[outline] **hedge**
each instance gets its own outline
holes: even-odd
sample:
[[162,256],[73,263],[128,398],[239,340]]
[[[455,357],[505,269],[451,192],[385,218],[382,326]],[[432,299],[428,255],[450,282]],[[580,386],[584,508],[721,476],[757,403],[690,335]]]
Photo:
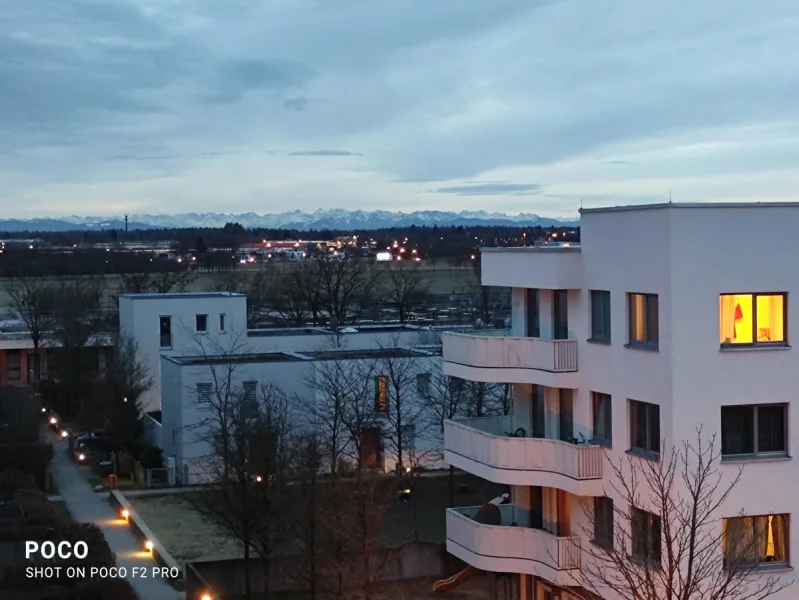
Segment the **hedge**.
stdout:
[[149,600],[140,598],[135,592],[127,580],[121,579],[93,579],[72,587],[53,586],[24,589],[16,589],[0,590],[0,597],[10,600]]
[[47,529],[53,529],[55,534],[63,536],[68,525],[61,520],[53,505],[42,492],[38,489],[33,477],[29,474],[11,471],[1,471],[0,476],[0,489],[10,490],[10,501],[21,508],[25,515],[26,523],[0,523],[0,540],[7,541],[22,541],[30,539],[42,539]]
[[0,471],[7,470],[18,471],[29,473],[34,477],[36,484],[40,489],[44,490],[49,465],[53,457],[53,448],[51,444],[37,441],[28,442],[0,443]]

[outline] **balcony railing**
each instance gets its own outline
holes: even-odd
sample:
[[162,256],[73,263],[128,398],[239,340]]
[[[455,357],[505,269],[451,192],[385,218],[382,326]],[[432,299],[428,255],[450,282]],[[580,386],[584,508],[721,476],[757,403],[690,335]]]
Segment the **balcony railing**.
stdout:
[[601,479],[602,475],[603,451],[598,445],[576,444],[550,439],[523,437],[512,437],[514,430],[510,416],[477,418],[455,421],[447,420],[444,424],[444,446],[447,451],[493,468],[517,471],[541,471],[560,474],[575,480]]
[[499,335],[493,330],[489,332],[464,333],[446,332],[442,335],[444,361],[480,368],[531,369],[552,372],[574,372],[578,370],[577,349],[577,340],[559,340],[525,337],[511,337]]
[[484,525],[473,520],[480,507],[456,508],[447,510],[446,525],[447,539],[477,555],[501,560],[505,558],[513,560],[524,559],[544,564],[556,570],[565,570],[578,569],[581,564],[581,553],[580,538],[576,536],[556,536],[542,529],[529,528],[529,513],[523,508],[512,505],[500,505],[501,525]]

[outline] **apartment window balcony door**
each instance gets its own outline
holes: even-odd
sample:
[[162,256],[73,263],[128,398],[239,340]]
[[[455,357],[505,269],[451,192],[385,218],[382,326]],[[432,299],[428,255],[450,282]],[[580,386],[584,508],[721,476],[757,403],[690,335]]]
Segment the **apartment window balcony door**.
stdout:
[[546,437],[546,421],[547,413],[546,409],[545,388],[542,386],[532,385],[531,403],[532,407],[531,414],[530,437],[542,439]]
[[568,292],[565,290],[555,290],[553,293],[552,316],[553,324],[553,339],[559,340],[564,339],[568,339]]
[[527,337],[532,337],[537,338],[541,337],[540,330],[540,311],[539,290],[535,289],[527,289],[525,303],[526,312],[525,325],[525,333]]
[[573,390],[569,389],[559,389],[559,408],[558,419],[559,429],[559,440],[569,442],[574,439],[573,414]]

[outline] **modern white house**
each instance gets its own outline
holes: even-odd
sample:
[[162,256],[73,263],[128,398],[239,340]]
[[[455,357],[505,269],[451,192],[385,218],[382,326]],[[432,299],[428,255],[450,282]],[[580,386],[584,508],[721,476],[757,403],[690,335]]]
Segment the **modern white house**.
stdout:
[[[614,489],[609,462],[628,457],[642,461],[661,461],[661,441],[668,448],[697,440],[697,426],[706,440],[715,435],[722,455],[717,468],[724,481],[730,481],[744,464],[742,479],[716,513],[718,565],[729,554],[730,532],[742,532],[756,540],[748,559],[769,575],[793,580],[792,541],[799,540],[799,497],[793,487],[799,473],[791,449],[799,434],[791,404],[799,389],[799,371],[791,344],[790,324],[799,322],[799,252],[799,204],[666,204],[581,210],[581,243],[574,246],[482,249],[482,284],[512,287],[512,336],[486,336],[479,333],[443,333],[443,373],[473,381],[512,383],[512,413],[506,417],[446,421],[444,449],[447,463],[486,479],[511,486],[511,504],[503,506],[500,526],[477,523],[474,508],[450,509],[447,515],[447,550],[482,571],[517,574],[522,600],[569,600],[583,584],[587,545],[629,543],[626,553],[656,561],[665,549],[658,517],[645,504],[630,507]],[[631,515],[628,537],[618,535],[620,510]],[[794,586],[769,598],[791,600],[799,594]]]
[[[337,444],[342,444],[342,460],[352,459],[356,450],[350,428],[357,426],[362,459],[369,467],[384,471],[392,471],[399,467],[398,454],[402,448],[402,467],[438,468],[442,466],[440,423],[427,405],[432,375],[441,371],[440,348],[372,348],[359,350],[343,349],[214,355],[161,356],[162,398],[162,445],[165,457],[173,459],[178,478],[185,483],[198,483],[208,476],[209,459],[213,459],[216,450],[209,440],[222,429],[221,408],[247,399],[258,405],[266,387],[286,398],[295,427],[317,428],[322,439],[338,427]],[[320,441],[325,448],[326,438]]]

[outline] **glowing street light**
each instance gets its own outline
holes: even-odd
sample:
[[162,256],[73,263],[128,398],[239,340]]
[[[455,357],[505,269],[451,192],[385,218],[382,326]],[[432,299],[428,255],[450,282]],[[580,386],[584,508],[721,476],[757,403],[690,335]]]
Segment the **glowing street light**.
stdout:
[[61,433],[61,437],[63,438],[67,438],[68,436],[68,432],[65,430],[64,429]]
[[121,514],[122,517],[126,522],[129,518],[129,512],[126,508],[125,510],[123,510]]
[[154,546],[153,542],[149,540],[147,540],[145,544],[145,546],[146,550],[152,553]]
[[51,425],[56,425],[58,421],[57,421],[56,417],[51,417],[49,421]]
[[85,454],[81,453],[78,456],[78,461],[81,462],[85,461],[86,457]]

